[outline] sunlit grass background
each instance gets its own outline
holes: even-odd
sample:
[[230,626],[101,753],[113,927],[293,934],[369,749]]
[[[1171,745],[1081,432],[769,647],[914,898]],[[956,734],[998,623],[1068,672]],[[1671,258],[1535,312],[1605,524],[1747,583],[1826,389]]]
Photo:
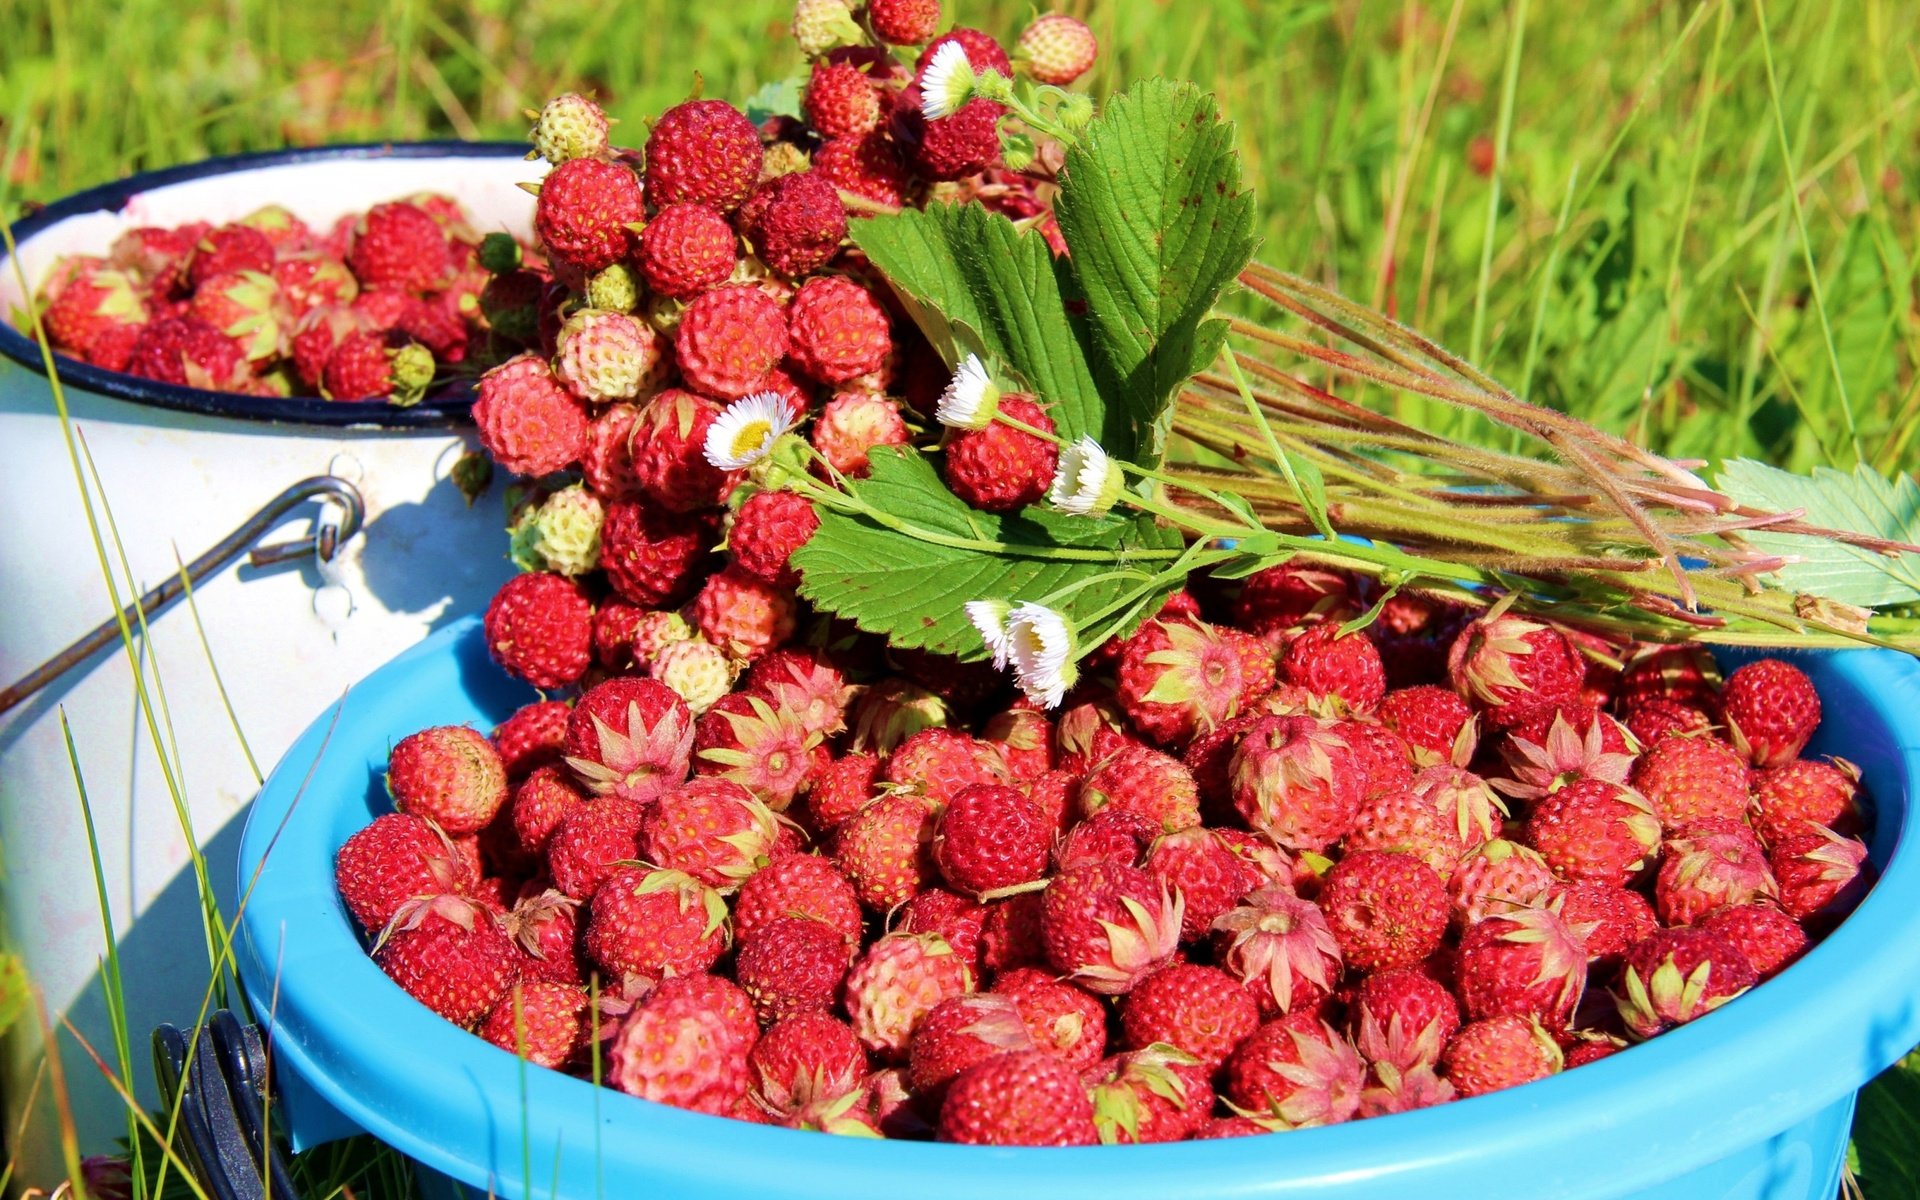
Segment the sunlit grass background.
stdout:
[[[1214,90],[1239,129],[1247,179],[1259,195],[1264,260],[1324,280],[1429,332],[1525,394],[1687,458],[1760,457],[1795,469],[1868,461],[1885,471],[1911,471],[1920,455],[1920,383],[1914,285],[1920,177],[1920,7],[1911,0],[1435,0],[1426,4],[1385,0],[1068,0],[1104,42],[1095,93],[1155,72],[1192,78]],[[336,0],[332,3],[0,0],[0,209],[10,213],[140,169],[291,142],[523,136],[525,110],[558,89],[593,89],[639,143],[649,116],[693,90],[737,99],[799,70],[782,0],[696,4],[658,0]],[[1872,1196],[1920,1195],[1920,1169],[1884,1148],[1920,1144],[1920,1133],[1885,1084],[1865,1102],[1862,1174]],[[1031,12],[1026,3],[948,0],[955,18],[1010,39]],[[1450,434],[1474,432],[1438,409],[1411,414]]]

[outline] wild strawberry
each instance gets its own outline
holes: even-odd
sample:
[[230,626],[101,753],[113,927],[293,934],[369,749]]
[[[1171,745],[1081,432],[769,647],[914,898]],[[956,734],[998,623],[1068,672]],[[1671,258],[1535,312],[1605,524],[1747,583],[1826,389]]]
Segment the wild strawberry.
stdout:
[[1308,629],[1288,643],[1280,665],[1281,678],[1315,695],[1335,698],[1352,713],[1371,714],[1386,692],[1382,661],[1371,640],[1359,634],[1341,635],[1338,624],[1322,623]]
[[737,480],[737,475],[719,469],[706,460],[703,448],[709,429],[722,413],[718,403],[675,387],[659,393],[641,414],[630,433],[628,450],[633,478],[650,501],[675,512],[690,512],[711,508],[727,500]]
[[1343,620],[1354,614],[1350,578],[1331,570],[1294,563],[1289,563],[1264,569],[1242,581],[1239,594],[1232,602],[1233,624],[1276,644],[1286,632],[1311,619]]
[[1000,160],[999,121],[1007,111],[1002,105],[983,97],[975,97],[949,116],[927,121],[916,104],[896,108],[896,136],[904,134],[912,161],[920,176],[933,181],[956,181],[990,168]]
[[1108,862],[1130,867],[1143,865],[1148,850],[1164,831],[1157,820],[1131,809],[1110,806],[1070,826],[1063,837],[1056,840],[1054,855],[1056,870],[1062,873],[1093,862]]
[[1527,1016],[1554,1030],[1566,1028],[1587,982],[1587,954],[1583,940],[1548,908],[1521,908],[1482,920],[1464,930],[1456,963],[1457,987],[1468,1017],[1475,1020],[1510,1014]]
[[717,892],[679,871],[624,866],[612,873],[594,893],[585,932],[585,947],[593,960],[613,977],[632,974],[656,978],[669,974],[691,974],[708,970],[730,943],[726,906]]
[[1047,870],[1050,833],[1039,809],[1017,789],[1003,784],[972,784],[956,793],[939,819],[931,847],[932,856],[950,885],[961,892],[976,895],[1040,879]]
[[696,723],[693,759],[696,772],[733,781],[746,788],[776,812],[784,812],[807,783],[820,735],[808,729],[790,709],[770,705],[763,698],[743,693],[731,693],[720,698]]
[[1345,851],[1370,850],[1412,854],[1444,878],[1450,875],[1469,846],[1459,834],[1455,813],[1443,812],[1439,806],[1408,788],[1383,793],[1364,802],[1343,844]]
[[387,786],[399,811],[430,819],[447,833],[457,836],[477,831],[491,821],[507,799],[506,771],[497,751],[484,736],[465,726],[440,726],[412,734],[395,745],[388,760]]
[[514,983],[492,1009],[476,1031],[481,1038],[506,1051],[524,1056],[528,1062],[552,1069],[564,1069],[572,1064],[586,1047],[589,1027],[587,992],[577,984],[524,980]]
[[1249,824],[1286,849],[1319,851],[1335,843],[1350,829],[1358,813],[1362,790],[1351,749],[1343,738],[1324,730],[1311,718],[1267,717],[1246,729],[1228,767],[1234,807]]
[[1225,639],[1210,625],[1182,620],[1153,620],[1126,641],[1117,673],[1118,698],[1134,725],[1159,745],[1184,745],[1198,733],[1210,732],[1239,713],[1246,682],[1245,661],[1238,647]]
[[1320,907],[1278,886],[1252,891],[1239,906],[1218,917],[1213,924],[1216,962],[1254,995],[1264,1015],[1277,1015],[1306,1010],[1331,991],[1342,971],[1341,951]]
[[1591,710],[1576,711],[1571,721],[1567,710],[1556,710],[1552,714],[1511,730],[1499,747],[1511,776],[1493,784],[1507,795],[1534,800],[1581,779],[1613,784],[1625,784],[1634,764],[1635,747],[1626,740],[1625,730],[1610,718]]
[[889,131],[877,129],[862,136],[828,139],[815,153],[812,160],[812,170],[838,189],[875,204],[891,208],[905,207],[911,182],[911,173]]
[[859,942],[863,917],[853,887],[830,860],[813,854],[778,855],[766,866],[749,877],[734,898],[733,922],[736,939],[743,943],[772,920],[792,916],[808,916],[824,922],[852,946]]
[[683,698],[694,715],[701,715],[732,689],[738,672],[735,661],[722,650],[703,638],[698,637],[666,645],[656,654],[650,666],[650,674]]
[[634,398],[659,382],[667,368],[664,344],[652,328],[624,314],[583,307],[570,315],[559,331],[553,370],[558,380],[579,398],[595,405]]
[[1054,728],[1044,713],[1024,699],[988,719],[982,727],[980,736],[996,747],[1012,779],[1019,784],[1028,784],[1054,769]]
[[250,374],[244,353],[238,343],[202,320],[192,317],[166,317],[146,324],[131,349],[125,368],[129,373],[172,385],[217,390],[235,390],[245,383]]
[[645,808],[639,803],[611,793],[564,815],[549,837],[547,852],[548,869],[557,888],[576,901],[587,901],[622,862],[639,858],[638,835]]
[[1447,1043],[1462,1024],[1459,1005],[1450,991],[1418,968],[1397,968],[1371,974],[1359,981],[1349,1006],[1349,1028],[1356,1046],[1377,1071],[1385,1066],[1404,1076],[1419,1069],[1436,1067]]
[[1492,724],[1504,728],[1523,724],[1577,698],[1584,673],[1582,659],[1565,636],[1554,628],[1510,614],[1474,620],[1459,633],[1450,649],[1448,669],[1456,691],[1483,710]]
[[1382,725],[1356,719],[1333,721],[1325,727],[1345,741],[1352,752],[1361,777],[1363,800],[1388,792],[1405,789],[1412,785],[1415,777],[1411,749],[1400,736]]
[[944,728],[930,728],[914,733],[898,744],[886,758],[883,777],[889,782],[909,786],[942,806],[947,803],[963,788],[976,783],[1001,783],[1007,780],[1005,764],[991,744]]
[[983,968],[981,944],[988,908],[960,894],[937,887],[930,887],[917,893],[898,909],[895,931],[918,934],[937,934],[979,975]]
[[874,800],[838,827],[833,850],[836,863],[852,884],[862,903],[871,911],[885,914],[929,885],[937,873],[929,852],[938,808],[929,798],[908,793],[894,793]]
[[855,964],[845,983],[845,1004],[851,1024],[864,1047],[877,1058],[894,1062],[905,1058],[913,1032],[929,1012],[943,1000],[973,991],[975,985],[970,968],[939,936],[892,933],[877,939]]
[[418,402],[433,379],[435,369],[432,355],[421,345],[409,343],[397,348],[389,347],[386,335],[370,332],[354,332],[343,337],[328,356],[322,375],[321,393],[328,398],[341,401],[387,399],[401,406]]
[[402,903],[418,897],[465,891],[471,881],[444,833],[423,817],[402,813],[389,813],[380,816],[348,838],[335,857],[335,884],[346,907],[363,929],[374,933],[386,926]]
[[1114,806],[1149,818],[1160,832],[1170,833],[1200,825],[1197,789],[1190,775],[1180,761],[1145,746],[1127,746],[1099,764],[1087,776],[1080,789],[1078,799],[1080,810],[1089,816]]
[[763,263],[781,276],[795,280],[823,267],[836,256],[847,231],[846,213],[835,188],[824,176],[808,169],[776,177],[760,185],[741,207],[735,222]]
[[675,513],[646,502],[620,501],[608,505],[601,536],[601,565],[616,592],[631,603],[647,608],[669,605],[689,596],[700,581],[697,572],[707,551],[708,530],[704,520]]
[[804,374],[826,385],[845,384],[882,366],[893,346],[886,311],[867,289],[844,276],[817,276],[802,283],[788,310],[791,359]]
[[1448,1080],[1463,1098],[1482,1095],[1548,1077],[1563,1069],[1563,1053],[1553,1038],[1539,1023],[1519,1015],[1505,1015],[1472,1022],[1462,1027],[1448,1043],[1442,1062]]
[[1107,1032],[1105,1008],[1098,998],[1084,990],[1056,980],[1036,967],[1017,967],[1001,972],[994,982],[992,991],[1012,998],[1037,1048],[1054,1055],[1078,1070],[1091,1070],[1105,1055]]
[[1756,832],[1769,846],[1818,826],[1849,834],[1858,832],[1862,825],[1857,799],[1860,770],[1846,759],[1835,758],[1823,761],[1799,759],[1754,774],[1749,816]]
[[1701,927],[1661,929],[1626,950],[1615,994],[1622,1020],[1632,1034],[1643,1039],[1704,1015],[1749,989],[1756,981],[1755,971],[1736,945],[1725,937]]
[[603,109],[591,99],[571,92],[549,99],[535,116],[535,124],[529,135],[535,152],[550,164],[557,165],[578,158],[593,158],[606,154],[608,147],[609,120]]
[[961,45],[970,64],[976,73],[992,70],[1009,78],[1013,72],[1010,58],[994,38],[978,29],[956,26],[928,43],[917,58],[915,65],[915,81],[918,83],[941,48],[949,42],[956,42]]
[[1013,997],[988,993],[952,996],[935,1005],[918,1025],[910,1039],[908,1077],[911,1088],[929,1104],[938,1105],[953,1080],[972,1067],[1003,1054],[1037,1049]]
[[739,569],[728,569],[709,577],[693,604],[693,622],[705,638],[737,658],[751,660],[784,643],[793,634],[797,605],[790,590],[777,588]]
[[625,1018],[607,1053],[607,1081],[619,1090],[650,1100],[713,1115],[730,1115],[746,1096],[750,1080],[748,1057],[759,1033],[750,1002],[740,988],[721,977],[702,974],[665,979]]
[[813,828],[823,834],[836,830],[874,797],[880,762],[871,755],[851,753],[834,760],[816,779],[807,797],[807,815]]
[[1771,903],[1757,902],[1727,906],[1708,914],[1696,923],[1698,927],[1723,936],[1737,947],[1755,970],[1757,981],[1768,979],[1800,957],[1811,944],[1807,933],[1793,917]]
[[510,819],[521,848],[532,854],[544,854],[553,831],[567,814],[585,803],[585,798],[556,764],[546,764],[537,768],[513,788],[509,810]]
[[1330,871],[1318,901],[1346,962],[1362,972],[1414,965],[1437,949],[1447,929],[1448,902],[1445,882],[1429,867],[1411,855],[1361,851],[1346,854]]
[[1165,1044],[1114,1055],[1087,1076],[1094,1104],[1095,1126],[1103,1144],[1147,1144],[1185,1140],[1212,1112],[1215,1097],[1208,1079],[1209,1071],[1191,1056]]
[[1661,822],[1644,796],[1623,785],[1588,776],[1539,798],[1528,817],[1524,839],[1538,852],[1557,876],[1568,881],[1625,885],[1633,880],[1654,860],[1661,842]]
[[1662,697],[1653,697],[1630,709],[1625,719],[1626,728],[1642,746],[1650,747],[1668,736],[1698,736],[1708,733],[1713,727],[1712,717],[1702,709]]
[[[294,317],[272,276],[258,272],[246,271],[210,276],[195,291],[187,309],[190,315],[210,324],[239,343],[248,360],[265,366],[282,353]],[[105,282],[111,282],[117,273],[99,272],[60,293],[60,304]],[[335,398],[350,399],[374,393],[341,393]],[[113,300],[111,290],[104,296],[108,304]]]
[[1730,675],[1720,698],[1733,747],[1760,769],[1782,766],[1798,757],[1821,721],[1821,701],[1810,679],[1796,667],[1779,659],[1759,659],[1740,668]]
[[703,394],[725,400],[737,399],[757,390],[769,372],[786,354],[789,344],[785,316],[778,303],[757,288],[747,285],[727,285],[704,292],[687,305],[676,331],[675,342],[678,367],[691,386]]
[[1656,700],[1669,701],[1710,713],[1715,709],[1722,684],[1720,671],[1710,651],[1702,645],[1651,645],[1642,648],[1629,659],[1622,673],[1618,688],[1618,699],[1621,707],[1630,714],[1644,705]]
[[[976,508],[1000,513],[1038,502],[1053,479],[1058,450],[1053,444],[998,420],[981,429],[962,431],[951,438],[946,447],[945,476],[948,485],[961,500]],[[1032,427],[1052,434],[1054,422],[1028,397],[1010,394],[1001,399],[1000,413]]]
[[448,893],[402,903],[384,932],[373,954],[375,963],[407,993],[450,1022],[468,1028],[488,1014],[515,979],[519,954],[494,913],[476,901]]
[[134,227],[121,234],[109,247],[107,265],[128,273],[156,299],[171,299],[189,289],[185,285],[185,267],[194,247],[212,228],[204,222],[194,222],[171,229],[151,226]]
[[772,856],[780,827],[776,815],[739,784],[716,778],[698,778],[664,794],[649,809],[640,829],[640,848],[645,860],[667,868],[682,870],[711,887],[731,893]]
[[520,506],[509,525],[509,557],[525,571],[548,571],[576,578],[598,568],[605,509],[601,500],[582,484],[570,484],[541,498],[537,493]]
[[1097,43],[1090,28],[1077,18],[1058,12],[1037,16],[1022,32],[1016,44],[1015,58],[1035,81],[1043,84],[1064,85],[1071,83],[1091,68],[1097,55]]
[[1095,862],[1068,870],[1055,877],[1042,898],[1042,927],[1048,959],[1054,968],[1091,991],[1103,994],[1125,994],[1146,975],[1168,962],[1177,947],[1184,903],[1143,870],[1109,862]]
[[1774,899],[1779,891],[1760,842],[1744,824],[1734,820],[1703,818],[1688,825],[1667,840],[1654,894],[1662,922],[1671,926],[1688,925],[1714,909],[1727,905]]
[[196,290],[208,279],[218,275],[249,271],[270,274],[275,257],[274,244],[264,233],[248,225],[232,223],[207,231],[194,245],[186,262],[186,281],[189,291]]
[[1196,1059],[1209,1073],[1219,1068],[1240,1042],[1253,1033],[1260,1023],[1260,1008],[1252,995],[1239,981],[1216,968],[1176,962],[1144,978],[1118,1005],[1126,1048],[1142,1051],[1157,1043],[1169,1045]]
[[940,0],[868,0],[867,16],[877,36],[886,43],[899,46],[918,45],[931,40],[937,31],[941,16]]
[[1493,838],[1468,851],[1448,881],[1454,923],[1464,928],[1480,922],[1490,914],[1507,912],[1513,905],[1528,906],[1540,903],[1557,881],[1540,855],[1533,849],[1502,838]]
[[962,1074],[950,1085],[939,1114],[938,1133],[940,1140],[964,1144],[1049,1146],[1092,1145],[1098,1142],[1092,1102],[1076,1071],[1043,1051],[1024,1051],[994,1057]]
[[864,1080],[868,1067],[866,1056],[849,1026],[826,1012],[806,1011],[781,1020],[768,1027],[749,1052],[749,1098],[765,1112],[778,1120],[830,1106],[843,1097],[865,1093]]
[[[644,207],[641,183],[628,165],[596,158],[579,158],[555,166],[540,184],[534,215],[535,228],[544,247],[553,258],[580,272],[595,272],[628,256],[632,235],[628,226],[643,219]],[[655,202],[667,202],[655,194]]]
[[1220,832],[1196,826],[1165,835],[1154,842],[1143,866],[1171,891],[1183,895],[1185,906],[1180,941],[1190,943],[1204,940],[1218,917],[1233,909],[1246,894],[1258,888],[1265,880],[1257,866],[1240,856]]
[[1715,737],[1667,737],[1652,745],[1637,762],[1632,773],[1633,784],[1651,801],[1663,824],[1672,830],[1702,819],[1741,820],[1748,806],[1750,773],[1737,751]]
[[506,914],[505,929],[523,952],[520,964],[520,978],[527,981],[536,980],[577,985],[585,983],[588,972],[581,955],[579,902],[551,886],[534,893],[529,886]]
[[881,97],[871,77],[850,63],[822,62],[814,63],[806,88],[804,103],[807,120],[822,138],[859,137],[873,130],[878,123],[881,111]]
[[732,226],[720,212],[704,204],[681,203],[664,206],[639,234],[636,264],[649,289],[659,295],[687,301],[728,280],[738,264],[737,238]]
[[590,422],[584,404],[556,382],[546,362],[529,354],[518,356],[483,374],[476,386],[476,397],[471,412],[483,447],[503,469],[519,475],[538,476],[552,473],[578,461],[586,449]]
[[1545,903],[1559,915],[1566,926],[1584,940],[1591,977],[1599,969],[1610,970],[1625,949],[1654,931],[1659,925],[1651,904],[1641,893],[1613,884],[1583,883],[1563,884],[1551,888]]
[[736,564],[743,571],[773,586],[791,588],[799,582],[799,575],[790,564],[791,554],[812,536],[819,523],[811,503],[796,493],[788,491],[761,491],[748,498],[737,513],[727,541]]
[[887,398],[843,391],[827,402],[815,419],[809,437],[814,448],[833,469],[851,478],[865,478],[869,473],[868,452],[875,447],[905,445],[910,437],[897,403]]
[[1291,1128],[1338,1124],[1353,1117],[1364,1084],[1365,1066],[1351,1045],[1311,1013],[1298,1012],[1262,1026],[1238,1045],[1223,1069],[1221,1095],[1238,1109],[1281,1119]]
[[1612,1055],[1625,1047],[1625,1043],[1617,1037],[1596,1034],[1580,1038],[1564,1052],[1564,1069],[1570,1070]]
[[808,916],[782,916],[756,928],[752,939],[743,939],[735,967],[736,978],[752,1000],[763,1023],[770,1023],[808,1011],[826,1012],[835,1005],[850,965],[851,944],[832,925]]
[[1776,843],[1770,850],[1769,864],[1778,884],[1780,905],[1799,921],[1824,925],[1847,914],[1859,901],[1870,880],[1865,843],[1820,826],[1811,832],[1794,834]]
[[1422,768],[1441,764],[1462,765],[1471,760],[1477,740],[1477,726],[1472,711],[1451,689],[1430,685],[1390,690],[1382,699],[1378,711],[1381,723],[1401,736],[1409,744],[1416,765]]
[[390,287],[419,293],[438,288],[452,274],[453,265],[445,232],[424,210],[410,203],[392,202],[373,206],[358,224],[347,264],[364,287]]
[[645,148],[647,200],[658,207],[687,202],[706,204],[726,214],[738,206],[758,177],[764,156],[754,124],[726,102],[717,100],[690,100],[667,110],[654,124]]
[[999,973],[1044,963],[1046,954],[1041,893],[1029,892],[991,903],[982,924],[980,943],[980,958],[985,971]]
[[567,762],[586,788],[595,795],[616,795],[645,804],[680,785],[688,772],[693,736],[693,719],[684,702],[668,688],[655,680],[621,677],[594,686],[582,696],[569,716],[567,730]]

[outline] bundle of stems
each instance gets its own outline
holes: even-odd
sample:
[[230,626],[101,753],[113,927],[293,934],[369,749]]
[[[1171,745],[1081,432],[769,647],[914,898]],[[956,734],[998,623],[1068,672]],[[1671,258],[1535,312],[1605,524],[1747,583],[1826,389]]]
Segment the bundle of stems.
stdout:
[[[1244,498],[1300,559],[1351,569],[1479,607],[1500,601],[1620,638],[1777,646],[1871,644],[1920,653],[1920,624],[1775,586],[1771,575],[1792,560],[1760,551],[1742,535],[1754,530],[1828,538],[1878,554],[1920,553],[1918,546],[1807,524],[1801,511],[1769,512],[1743,505],[1705,483],[1687,463],[1673,462],[1558,411],[1529,403],[1431,340],[1312,281],[1257,263],[1241,274],[1240,283],[1280,311],[1277,323],[1233,319],[1227,347],[1213,369],[1196,376],[1178,398],[1172,430],[1200,455],[1176,447],[1164,471],[1163,498],[1201,517],[1225,491]],[[1508,453],[1443,437],[1336,394],[1336,388],[1405,393],[1473,411],[1514,432],[1522,450]],[[1303,547],[1297,538],[1320,532],[1374,540],[1456,569],[1410,578],[1333,541]]]

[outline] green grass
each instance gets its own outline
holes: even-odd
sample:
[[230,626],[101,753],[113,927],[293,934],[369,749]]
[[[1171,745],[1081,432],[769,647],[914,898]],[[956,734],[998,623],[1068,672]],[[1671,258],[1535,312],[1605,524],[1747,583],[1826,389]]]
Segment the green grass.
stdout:
[[[1885,471],[1915,469],[1920,403],[1915,307],[1920,61],[1910,48],[1915,9],[1899,0],[1673,0],[1669,3],[1337,0],[1072,0],[1106,47],[1090,88],[1097,93],[1156,72],[1197,79],[1239,124],[1246,176],[1259,197],[1264,260],[1315,277],[1437,336],[1524,393],[1683,457],[1755,456],[1795,468],[1867,458]],[[8,0],[0,49],[0,210],[7,214],[140,169],[291,142],[522,136],[525,108],[564,88],[594,89],[638,144],[649,116],[693,90],[737,99],[799,70],[782,0],[690,5],[680,0],[336,0],[332,3]],[[1870,1092],[1861,1128],[1888,1131],[1859,1155],[1869,1196],[1912,1195],[1913,1156],[1894,1153],[1920,1104],[1901,1075]],[[1026,3],[978,0],[956,10],[963,21],[1010,38],[1029,11]],[[1447,434],[1475,433],[1455,411],[1407,409]],[[310,1167],[321,1180],[388,1168],[356,1159]],[[156,663],[147,721],[169,724]],[[111,577],[110,529],[99,550]]]

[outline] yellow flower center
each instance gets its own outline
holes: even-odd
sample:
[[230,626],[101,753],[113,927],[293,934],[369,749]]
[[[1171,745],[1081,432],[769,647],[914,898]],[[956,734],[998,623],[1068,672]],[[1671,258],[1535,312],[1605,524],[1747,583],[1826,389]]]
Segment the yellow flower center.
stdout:
[[757,420],[743,425],[735,435],[730,447],[731,455],[737,458],[760,450],[771,436],[772,426],[770,422],[765,420]]

